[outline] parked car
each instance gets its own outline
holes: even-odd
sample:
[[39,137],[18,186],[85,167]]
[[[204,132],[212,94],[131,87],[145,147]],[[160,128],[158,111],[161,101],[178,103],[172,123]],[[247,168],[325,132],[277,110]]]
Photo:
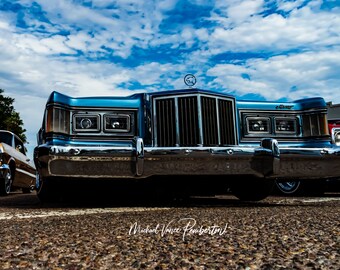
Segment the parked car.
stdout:
[[35,165],[32,160],[29,159],[26,154],[26,150],[22,141],[18,136],[11,132],[6,130],[0,130],[0,195],[8,195],[12,189],[21,188],[24,193],[28,193],[33,191],[35,187],[36,176]]
[[221,193],[227,185],[238,199],[253,201],[262,200],[271,194],[276,180],[289,181],[308,180],[340,176],[340,147],[332,143],[327,124],[327,110],[325,100],[319,97],[299,100],[285,103],[277,102],[242,101],[228,94],[192,88],[179,90],[135,94],[130,96],[112,97],[72,97],[53,91],[47,101],[42,126],[38,133],[38,144],[34,151],[34,159],[37,170],[37,194],[42,201],[57,200],[61,193],[68,188],[70,182],[76,182],[79,187],[84,179],[93,181],[94,186],[102,178],[115,180],[120,179],[135,185],[144,181],[186,193],[200,192],[207,193]]
[[[291,195],[295,196],[302,195],[322,195],[325,191],[330,191],[335,188],[335,187],[340,187],[340,178],[332,178],[328,179],[318,179],[311,181],[287,181],[289,182],[276,181],[276,187],[274,190],[274,194],[285,195]],[[328,122],[328,127],[331,137],[332,143],[340,147],[340,119],[329,119]],[[340,191],[339,188],[336,190]]]

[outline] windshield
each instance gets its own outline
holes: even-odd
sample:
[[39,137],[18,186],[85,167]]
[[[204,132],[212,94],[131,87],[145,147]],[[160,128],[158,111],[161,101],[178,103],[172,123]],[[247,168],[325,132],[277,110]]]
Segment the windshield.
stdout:
[[12,135],[10,133],[6,132],[0,132],[0,142],[8,144],[8,145],[12,146]]

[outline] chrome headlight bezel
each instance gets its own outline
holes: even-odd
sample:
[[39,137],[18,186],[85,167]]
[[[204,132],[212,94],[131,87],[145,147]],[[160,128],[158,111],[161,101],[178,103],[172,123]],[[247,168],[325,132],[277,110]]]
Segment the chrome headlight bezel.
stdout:
[[[128,113],[111,113],[109,114],[104,114],[103,119],[103,131],[107,133],[130,133],[132,128],[131,124],[133,116],[132,114]],[[117,127],[113,126],[117,125]]]
[[[72,120],[72,124],[71,135],[82,136],[103,136],[103,138],[111,136],[114,137],[132,137],[136,135],[137,128],[135,120],[137,116],[137,110],[132,109],[130,110],[125,110],[119,109],[121,110],[73,110],[71,116]],[[92,127],[86,128],[81,128],[81,121],[88,121],[83,124],[92,122],[93,123]],[[119,123],[120,121],[121,126],[117,128],[113,128],[112,119]]]
[[[271,132],[271,124],[270,119],[269,117],[257,116],[247,116],[246,119],[247,134],[270,134]],[[256,131],[257,127],[254,126],[257,125],[258,127],[258,131],[257,129]]]
[[[275,133],[280,134],[297,134],[298,132],[298,123],[297,118],[293,117],[275,117],[274,120]],[[284,123],[283,125],[282,122],[287,122],[290,121],[291,121],[291,123],[286,125],[289,127],[283,127]],[[281,123],[278,123],[278,121],[281,121]],[[289,129],[292,128],[291,130],[286,130]]]
[[100,122],[100,115],[98,114],[91,114],[75,113],[77,114],[73,114],[72,118],[73,122],[73,131],[78,132],[88,132],[90,133],[99,132],[101,127]]

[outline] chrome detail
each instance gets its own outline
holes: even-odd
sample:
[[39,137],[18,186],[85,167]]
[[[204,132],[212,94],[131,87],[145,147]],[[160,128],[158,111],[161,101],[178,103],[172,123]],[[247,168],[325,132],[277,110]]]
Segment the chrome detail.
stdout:
[[73,148],[69,150],[70,155],[79,155],[80,154],[80,150],[77,148]]
[[[118,113],[120,114],[106,114],[104,115],[103,124],[103,128],[105,132],[126,132],[126,133],[130,132],[131,126],[131,116],[128,114],[124,114]],[[123,122],[125,123],[120,123]]]
[[[70,110],[70,119],[72,119],[72,127],[70,131],[70,135],[79,138],[79,139],[91,136],[92,137],[99,136],[102,138],[113,136],[122,137],[127,137],[132,138],[137,135],[137,124],[138,114],[136,109],[113,109],[111,110],[107,109],[99,110],[101,109],[83,108],[75,109]],[[126,118],[127,128],[116,129],[111,126],[106,125],[107,121],[111,119],[111,118],[118,117]],[[76,119],[80,117],[85,118],[90,120],[94,125],[94,121],[96,124],[95,128],[89,129],[81,128],[80,123],[82,119],[78,120],[78,127],[77,125]]]
[[248,116],[247,118],[246,116],[247,129],[247,133],[250,134],[268,134],[272,132],[271,129],[270,117],[256,117]]
[[192,74],[189,74],[185,75],[184,79],[184,83],[188,86],[191,87],[195,85],[197,81],[195,76]]
[[99,132],[101,128],[100,118],[100,114],[89,114],[85,113],[87,114],[74,114],[72,115],[73,129],[74,132]]
[[340,128],[332,128],[331,133],[332,143],[338,145],[336,146],[340,146]]
[[143,174],[144,164],[144,146],[143,139],[141,138],[137,138],[136,141],[136,176],[140,176]]
[[[289,134],[297,134],[297,127],[298,127],[296,118],[286,117],[275,117],[274,120],[275,131],[276,133]],[[289,128],[292,128],[292,130],[289,130]],[[289,123],[290,122],[292,123]]]
[[[340,147],[336,146],[325,148],[308,148],[288,147],[277,149],[277,141],[264,139],[259,147],[236,146],[232,147],[144,147],[141,140],[137,139],[135,143],[123,146],[117,146],[96,147],[92,146],[84,147],[69,147],[41,145],[37,148],[39,161],[43,165],[39,168],[41,176],[90,177],[117,178],[128,177],[126,178],[146,177],[154,175],[179,175],[183,174],[192,175],[214,175],[218,174],[231,175],[254,175],[286,179],[294,175],[294,179],[314,179],[340,176]],[[69,151],[73,148],[80,149],[80,154],[76,156],[70,156]],[[138,157],[138,167],[136,163],[136,157],[131,155],[135,150]],[[136,176],[136,166],[139,172],[140,176]],[[232,155],[228,154],[232,151]]]
[[[299,111],[277,111],[267,110],[259,111],[242,109],[238,112],[241,120],[241,124],[243,131],[241,142],[257,141],[261,138],[266,137],[274,137],[278,139],[284,139],[291,138],[304,140],[304,138],[321,136],[324,141],[329,140],[329,135],[327,119],[327,111],[322,109],[317,110]],[[270,124],[270,132],[249,132],[247,120],[248,117],[255,118],[269,118]],[[280,119],[295,120],[295,131],[287,132],[289,131],[280,131],[276,129],[276,119],[282,120]]]
[[[207,175],[234,174],[249,174],[263,176],[262,164],[272,161],[267,159],[268,155],[266,154],[263,159],[258,155],[257,160],[253,160],[255,152],[255,148],[251,147],[199,147],[192,148],[182,147],[165,147],[161,148],[145,147],[141,138],[137,138],[134,143],[129,146],[121,147],[77,147],[80,151],[80,155],[76,156],[70,156],[69,151],[73,148],[58,146],[53,146],[54,151],[45,151],[52,146],[44,145],[39,146],[39,159],[44,160],[45,165],[40,168],[41,176],[88,177],[119,178],[125,177],[129,178],[142,177],[146,177],[154,175],[171,175],[186,174],[194,175],[203,174]],[[231,149],[234,154],[232,155],[227,154]],[[134,156],[130,155],[135,152]]]
[[199,93],[192,94],[188,94],[169,96],[158,96],[153,98],[154,136],[154,144],[158,147],[168,147],[215,146],[236,145],[235,104],[234,100],[230,98]]
[[265,138],[261,140],[261,147],[262,147],[271,151],[272,155],[275,157],[280,157],[280,151],[277,140],[275,139],[269,138]]

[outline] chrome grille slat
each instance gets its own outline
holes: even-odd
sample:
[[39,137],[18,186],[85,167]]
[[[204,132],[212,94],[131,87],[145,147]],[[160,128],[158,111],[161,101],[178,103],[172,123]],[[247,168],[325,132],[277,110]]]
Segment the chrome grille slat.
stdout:
[[202,119],[203,125],[204,139],[203,144],[209,146],[218,145],[218,139],[217,120],[217,116],[216,99],[214,98],[207,97],[203,97],[201,98],[202,102]]
[[231,102],[227,100],[219,99],[218,102],[219,113],[219,117],[220,121],[219,120],[220,132],[220,143],[223,145],[232,144],[232,145],[236,144],[236,142],[234,132],[234,126],[233,115],[229,112],[233,112],[233,107]]
[[159,138],[159,142],[158,143],[163,146],[174,146],[176,142],[176,137],[175,114],[175,107],[174,100],[172,99],[163,99],[158,102],[156,107],[157,117],[157,138]]
[[195,146],[199,144],[198,128],[197,107],[197,97],[182,97],[178,99],[179,107],[178,113],[180,121],[179,124],[179,130],[180,146]]
[[161,147],[188,146],[208,146],[231,145],[235,145],[236,141],[236,136],[234,110],[234,101],[231,99],[203,94],[192,94],[190,95],[182,95],[167,97],[156,97],[154,100],[154,118],[156,121],[154,124],[154,135],[155,145]]

